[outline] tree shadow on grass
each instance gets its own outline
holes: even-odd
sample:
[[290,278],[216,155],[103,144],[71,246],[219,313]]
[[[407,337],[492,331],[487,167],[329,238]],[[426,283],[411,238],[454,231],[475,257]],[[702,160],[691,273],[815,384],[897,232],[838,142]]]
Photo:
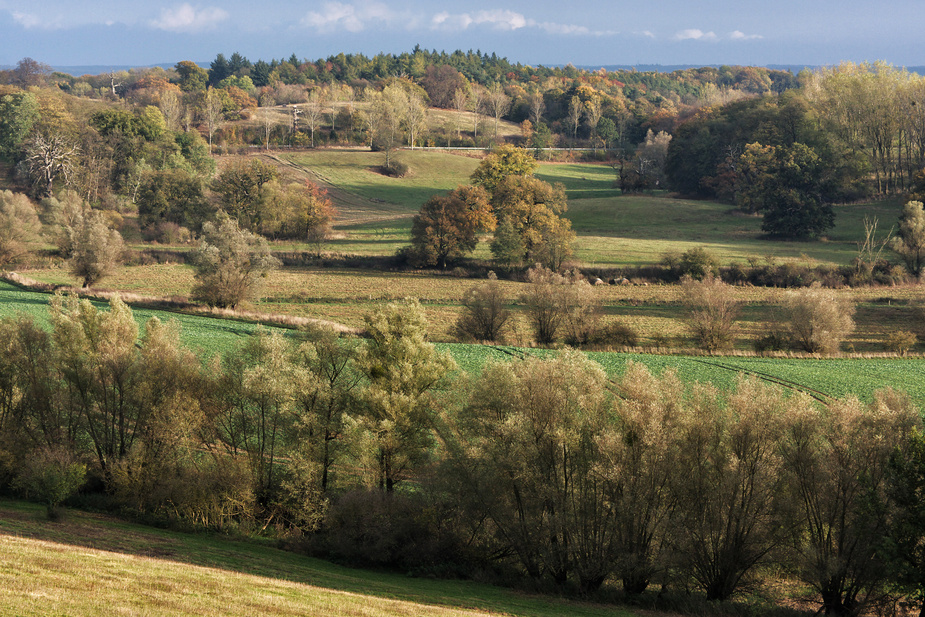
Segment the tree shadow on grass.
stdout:
[[502,588],[466,581],[439,581],[412,578],[393,573],[352,569],[285,551],[275,547],[270,540],[239,539],[212,532],[187,533],[132,524],[108,515],[67,509],[58,521],[49,522],[41,505],[0,499],[0,534],[169,561],[310,585],[375,597],[474,609],[535,617],[558,615],[630,617],[631,613],[616,607],[525,594]]

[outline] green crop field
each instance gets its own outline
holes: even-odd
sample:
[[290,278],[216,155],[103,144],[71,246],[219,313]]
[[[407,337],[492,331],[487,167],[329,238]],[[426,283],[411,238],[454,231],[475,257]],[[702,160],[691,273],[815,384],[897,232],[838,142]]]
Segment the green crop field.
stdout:
[[[925,406],[925,358],[846,358],[825,359],[656,355],[633,353],[589,352],[590,356],[601,364],[614,379],[621,375],[628,361],[641,362],[656,372],[672,366],[684,380],[709,382],[724,390],[733,387],[738,373],[743,372],[796,389],[815,392],[828,397],[856,396],[868,401],[878,388],[890,387],[909,393],[920,406]],[[133,313],[140,327],[153,316],[163,320],[176,320],[181,328],[181,341],[203,358],[228,352],[259,327],[255,323],[134,307]],[[526,354],[546,354],[554,351],[444,343],[439,346],[451,353],[464,373],[478,372],[489,360],[509,360]],[[0,281],[0,317],[9,317],[22,313],[47,326],[49,294],[25,291]],[[353,285],[368,285],[370,302],[353,308],[369,313],[382,301],[396,298],[373,296],[375,289],[381,289],[374,277],[365,278],[358,275]],[[327,312],[334,316],[351,310],[329,305]],[[427,290],[422,287],[413,296],[427,299]],[[442,295],[443,291],[438,288],[430,290],[431,297]],[[94,303],[101,308],[107,307],[104,303]]]
[[514,615],[529,617],[552,617],[557,615],[629,617],[634,614],[623,608],[530,595],[468,581],[435,581],[396,574],[355,570],[281,550],[264,541],[232,539],[223,535],[203,533],[186,534],[127,523],[101,515],[69,510],[63,520],[51,523],[44,519],[44,509],[37,505],[0,500],[0,550],[3,554],[3,566],[0,570],[0,612],[6,615],[34,616],[53,615],[89,616],[122,614],[212,616],[293,615],[382,617],[396,615],[433,615],[437,616]]
[[[822,400],[854,396],[866,402],[872,400],[874,392],[885,387],[908,393],[919,408],[925,410],[925,358],[836,358],[832,359],[662,355],[610,352],[586,352],[589,357],[601,364],[611,379],[618,380],[629,362],[644,364],[652,372],[658,374],[667,369],[675,370],[680,378],[687,382],[709,383],[726,392],[732,389],[740,375],[746,375],[796,391],[806,392]],[[528,355],[549,355],[555,351],[491,346],[446,344],[438,346],[452,354],[463,372],[476,373],[490,361],[504,361]]]
[[[163,321],[175,320],[181,328],[181,340],[183,344],[205,359],[214,355],[224,353],[230,350],[261,326],[250,322],[194,315],[142,308],[133,307],[132,312],[141,332],[144,325],[150,318],[155,317]],[[44,327],[49,325],[49,302],[52,295],[43,293],[24,291],[5,282],[0,281],[0,318],[23,315],[31,318]],[[92,302],[98,308],[108,311],[108,304],[104,302]]]

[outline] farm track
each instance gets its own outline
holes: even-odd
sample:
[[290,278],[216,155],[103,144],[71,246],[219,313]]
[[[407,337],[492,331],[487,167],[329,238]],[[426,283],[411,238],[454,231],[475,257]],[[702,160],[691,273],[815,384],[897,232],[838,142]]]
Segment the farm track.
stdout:
[[711,362],[704,360],[693,358],[695,362],[710,366],[756,377],[761,380],[779,385],[794,391],[802,392],[806,394],[825,405],[831,404],[835,399],[835,397],[820,391],[808,387],[804,385],[763,372],[745,368],[725,365],[717,362]]
[[[835,401],[835,397],[819,390],[814,389],[802,384],[760,371],[736,366],[731,366],[718,362],[713,362],[695,358],[690,358],[695,362],[709,366],[755,377],[762,381],[778,385],[793,391],[804,393],[823,404],[828,405]],[[524,359],[530,355],[528,351],[493,345],[490,348],[503,354],[519,359]],[[615,379],[607,378],[615,394],[622,397],[619,393],[620,386]]]
[[391,213],[383,214],[381,208],[383,202],[365,198],[340,188],[323,175],[307,166],[299,164],[290,160],[285,160],[274,154],[261,154],[260,156],[295,173],[301,178],[309,179],[314,183],[325,189],[333,202],[338,214],[338,226],[406,219],[412,217],[412,214],[395,214]]

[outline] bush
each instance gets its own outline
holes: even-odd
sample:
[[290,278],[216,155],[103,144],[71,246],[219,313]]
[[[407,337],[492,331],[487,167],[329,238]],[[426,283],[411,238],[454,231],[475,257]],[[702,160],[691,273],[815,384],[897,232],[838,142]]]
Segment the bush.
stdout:
[[383,175],[396,178],[401,178],[408,174],[409,169],[408,165],[400,161],[392,160],[387,164],[380,167],[380,170]]
[[589,345],[597,347],[634,347],[638,345],[638,334],[633,328],[625,324],[618,322],[611,322],[598,329],[592,336],[589,341]]
[[78,461],[73,454],[62,448],[43,448],[29,456],[17,479],[17,484],[28,496],[45,503],[49,519],[58,519],[58,509],[61,503],[76,493],[83,483],[86,476],[86,466]]
[[457,536],[453,504],[430,501],[423,493],[410,494],[386,493],[376,490],[355,490],[345,494],[332,503],[326,516],[323,531],[311,540],[310,550],[322,556],[355,566],[400,568],[413,572],[426,572],[430,574],[460,574],[462,568],[453,562],[463,559],[468,551]]
[[235,220],[225,217],[216,224],[204,223],[202,240],[199,248],[193,254],[193,264],[196,271],[196,283],[193,289],[193,298],[215,308],[234,308],[242,301],[257,291],[257,284],[269,271],[279,265],[279,261],[271,255],[264,239],[240,228]]
[[735,298],[734,289],[709,273],[700,282],[686,275],[682,282],[682,301],[687,310],[687,325],[699,347],[711,352],[731,347],[734,341],[735,323],[741,304]]
[[763,353],[771,351],[783,351],[789,348],[791,344],[790,337],[784,332],[775,329],[769,333],[759,337],[754,342],[754,350],[759,353]]
[[838,351],[841,343],[854,329],[853,313],[855,309],[837,297],[834,291],[822,288],[819,283],[814,283],[812,287],[788,292],[784,300],[785,319],[789,324],[792,341],[798,348],[810,353],[832,354]]
[[667,254],[662,257],[662,264],[678,279],[688,276],[694,279],[699,280],[710,274],[716,273],[718,269],[718,260],[712,253],[702,247],[694,247],[679,255],[675,254]]
[[889,350],[905,356],[909,349],[915,345],[918,338],[915,333],[908,331],[896,331],[891,333],[887,339],[886,343]]
[[463,311],[456,323],[455,327],[456,335],[462,340],[489,341],[495,342],[501,340],[503,332],[510,318],[510,312],[506,306],[506,300],[500,285],[492,274],[489,281],[469,289],[462,301]]

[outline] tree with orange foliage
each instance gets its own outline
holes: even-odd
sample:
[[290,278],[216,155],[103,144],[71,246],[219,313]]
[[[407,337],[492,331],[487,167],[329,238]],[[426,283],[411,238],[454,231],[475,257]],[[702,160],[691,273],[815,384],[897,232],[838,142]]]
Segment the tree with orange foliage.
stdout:
[[414,218],[412,230],[412,246],[411,255],[412,261],[420,265],[446,267],[447,263],[475,249],[478,231],[489,231],[494,229],[495,221],[488,198],[488,194],[483,188],[475,186],[461,186],[444,196],[436,195],[428,200]]

